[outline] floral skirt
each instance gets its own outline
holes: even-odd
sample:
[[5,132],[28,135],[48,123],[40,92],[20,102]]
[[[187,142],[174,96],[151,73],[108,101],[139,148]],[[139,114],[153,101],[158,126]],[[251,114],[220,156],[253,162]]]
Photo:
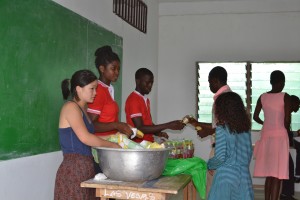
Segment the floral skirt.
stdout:
[[54,200],[92,200],[99,199],[95,197],[95,189],[89,188],[84,188],[80,187],[80,183],[94,177],[95,173],[93,161],[93,156],[86,156],[78,154],[65,154],[62,162],[58,170],[56,175],[54,195]]

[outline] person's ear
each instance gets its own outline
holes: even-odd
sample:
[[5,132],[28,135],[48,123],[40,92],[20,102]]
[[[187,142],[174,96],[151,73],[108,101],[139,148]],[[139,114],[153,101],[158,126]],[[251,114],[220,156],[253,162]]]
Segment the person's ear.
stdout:
[[79,86],[75,86],[77,87],[75,88],[77,96],[79,96],[80,92],[81,94],[82,89],[83,88]]
[[135,79],[136,85],[139,85],[140,83],[140,79]]
[[82,89],[80,86],[76,86],[75,91],[76,89],[77,95]]
[[102,73],[104,73],[105,69],[105,66],[101,65],[99,67],[99,71]]

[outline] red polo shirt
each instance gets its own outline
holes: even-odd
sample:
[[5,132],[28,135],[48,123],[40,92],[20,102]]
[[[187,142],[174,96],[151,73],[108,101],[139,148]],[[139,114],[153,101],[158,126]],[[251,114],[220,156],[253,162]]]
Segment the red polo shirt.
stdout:
[[[109,86],[98,80],[98,82],[97,93],[93,103],[88,104],[88,107],[87,112],[99,115],[98,121],[101,122],[118,122],[118,116],[119,110],[117,102],[114,99],[114,89],[112,85]],[[113,130],[113,131],[97,133],[94,133],[99,136],[104,136],[114,134],[118,131],[117,130]]]
[[[126,122],[130,125],[134,127],[135,127],[132,118],[138,117],[142,117],[143,123],[145,125],[153,125],[151,114],[150,105],[150,100],[142,95],[138,92],[137,91],[133,91],[128,97],[125,104]],[[139,142],[143,140],[148,140],[146,141],[154,142],[153,134],[144,134],[144,136],[142,139],[138,138],[134,138],[134,141]]]

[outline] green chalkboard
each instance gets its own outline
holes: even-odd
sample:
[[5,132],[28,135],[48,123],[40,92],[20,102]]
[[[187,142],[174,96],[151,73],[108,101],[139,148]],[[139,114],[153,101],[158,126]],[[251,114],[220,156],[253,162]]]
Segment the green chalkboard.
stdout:
[[[60,109],[63,103],[60,87],[61,81],[65,78],[70,78],[75,71],[81,69],[90,69],[98,75],[94,63],[94,50],[103,45],[111,45],[114,51],[122,58],[122,38],[67,9],[49,0],[0,0],[0,108],[0,160],[6,160],[21,157],[56,151],[60,149],[58,139],[58,121]],[[115,86],[116,99],[121,106],[121,75]]]

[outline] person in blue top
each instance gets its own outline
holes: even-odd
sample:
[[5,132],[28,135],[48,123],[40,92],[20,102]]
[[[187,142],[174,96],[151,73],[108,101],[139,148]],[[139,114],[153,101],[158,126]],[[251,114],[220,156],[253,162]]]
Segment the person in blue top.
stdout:
[[207,163],[208,169],[208,173],[213,173],[213,182],[208,196],[208,200],[254,200],[254,195],[252,185],[252,181],[249,169],[249,165],[252,157],[252,145],[250,132],[251,126],[250,118],[246,111],[241,98],[237,93],[232,92],[228,92],[220,95],[215,102],[215,115],[217,124],[216,131],[216,140],[214,157],[210,158]]
[[95,190],[80,187],[80,183],[86,180],[93,178],[95,174],[92,154],[91,151],[91,147],[100,147],[98,146],[113,148],[121,148],[118,144],[104,140],[94,135],[94,126],[87,114],[87,103],[92,103],[96,95],[97,82],[97,78],[94,73],[88,70],[79,70],[73,74],[71,80],[67,79],[64,80],[61,85],[62,89],[62,93],[65,100],[71,95],[72,99],[66,102],[61,109],[59,120],[59,140],[63,155],[63,160],[57,172],[56,176],[54,194],[54,200],[61,200],[67,199],[78,200],[89,200],[95,198]]

